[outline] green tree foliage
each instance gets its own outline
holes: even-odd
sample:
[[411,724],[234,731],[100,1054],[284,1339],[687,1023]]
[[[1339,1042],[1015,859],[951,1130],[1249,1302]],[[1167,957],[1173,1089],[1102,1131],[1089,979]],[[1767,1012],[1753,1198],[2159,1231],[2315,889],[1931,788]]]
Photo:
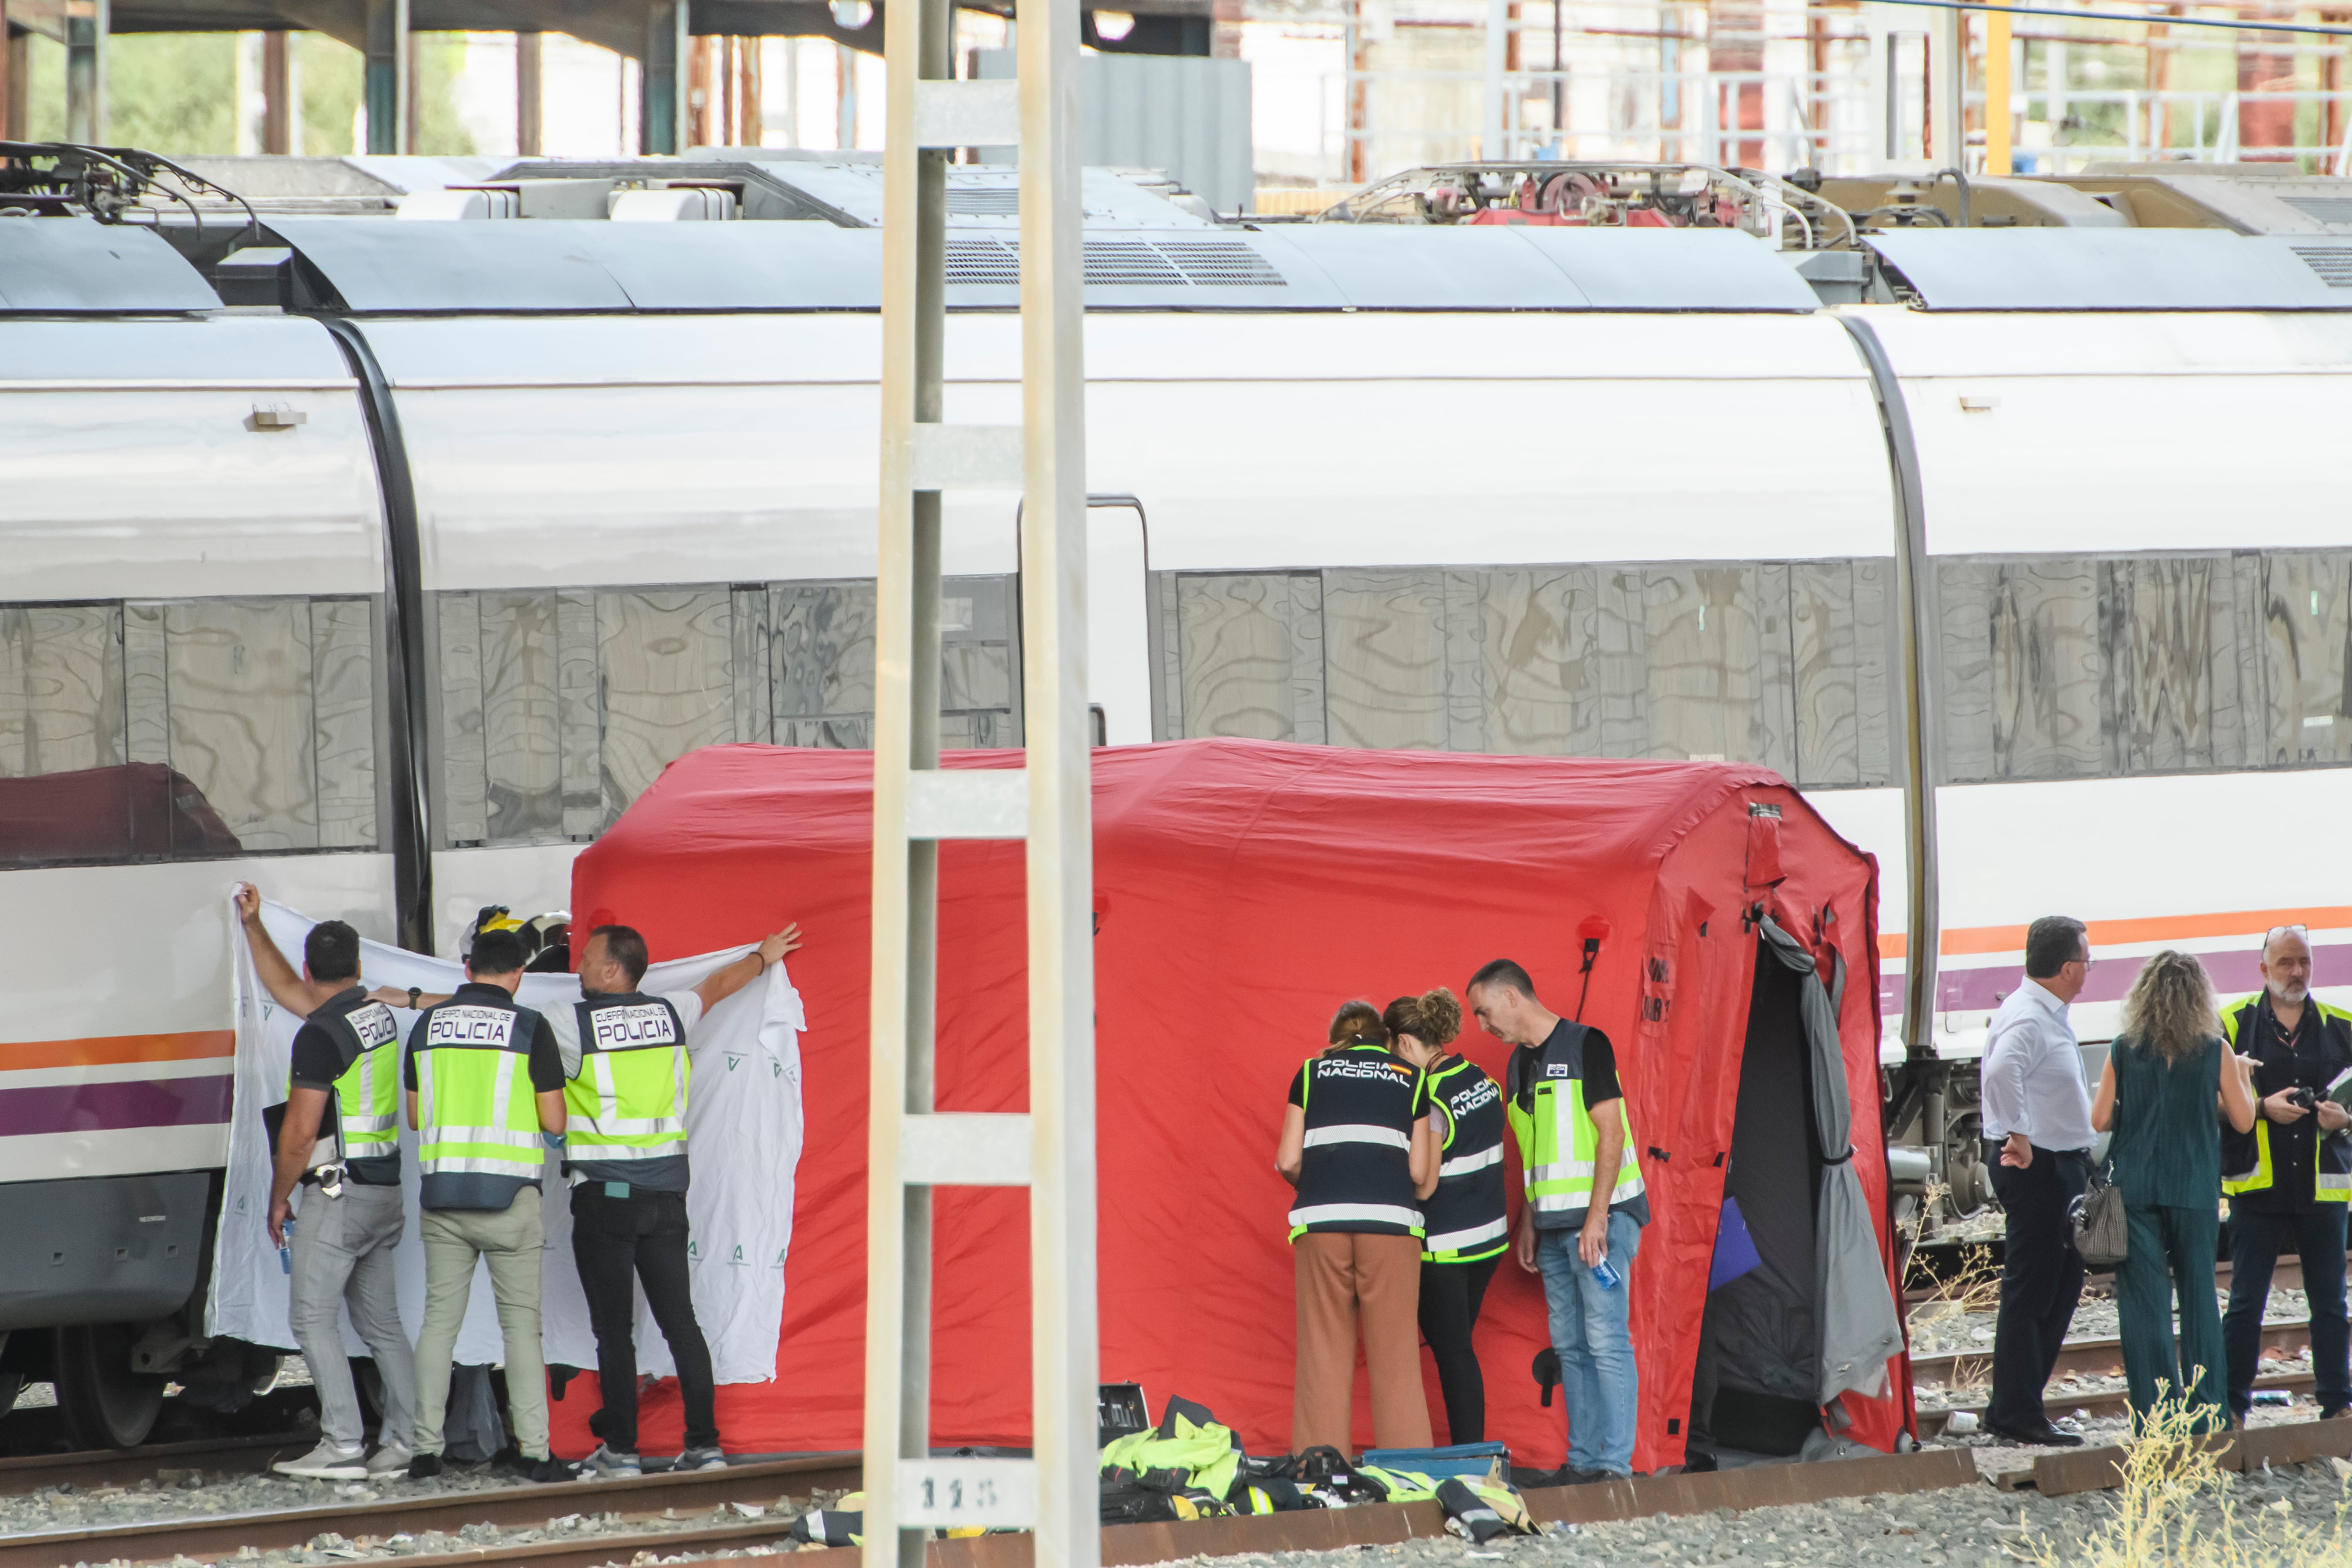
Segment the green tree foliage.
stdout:
[[[238,35],[231,33],[118,34],[109,40],[109,142],[171,154],[235,153],[237,146],[235,114]],[[363,73],[360,53],[322,33],[292,33],[295,79],[301,103],[302,153],[342,155],[357,151]],[[416,151],[425,154],[470,154],[474,142],[458,117],[457,88],[467,48],[464,34],[427,34],[416,35]],[[32,47],[27,132],[34,140],[59,140],[65,135],[65,52],[63,47],[36,34]]]

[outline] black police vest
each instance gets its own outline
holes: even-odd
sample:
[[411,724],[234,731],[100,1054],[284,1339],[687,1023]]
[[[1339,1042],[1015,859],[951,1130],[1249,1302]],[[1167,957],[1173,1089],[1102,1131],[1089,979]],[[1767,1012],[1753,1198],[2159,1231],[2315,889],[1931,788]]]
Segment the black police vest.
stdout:
[[1410,1165],[1411,1132],[1426,1106],[1421,1071],[1381,1047],[1360,1046],[1309,1058],[1305,1065],[1305,1141],[1295,1202],[1289,1215],[1292,1238],[1312,1230],[1421,1236],[1424,1227]]
[[1430,1100],[1443,1111],[1447,1132],[1442,1150],[1439,1184],[1423,1205],[1425,1227],[1423,1261],[1439,1263],[1475,1261],[1500,1252],[1507,1245],[1507,1185],[1503,1147],[1507,1128],[1504,1097],[1494,1079],[1475,1064],[1458,1056],[1437,1062],[1428,1075]]

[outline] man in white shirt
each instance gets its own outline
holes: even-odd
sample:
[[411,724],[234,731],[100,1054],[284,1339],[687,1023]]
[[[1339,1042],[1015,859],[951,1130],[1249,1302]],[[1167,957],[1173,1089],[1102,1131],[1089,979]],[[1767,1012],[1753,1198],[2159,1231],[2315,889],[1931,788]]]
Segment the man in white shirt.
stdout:
[[2025,979],[1994,1013],[1981,1068],[1983,1130],[1994,1191],[2006,1213],[2005,1253],[1986,1427],[1994,1434],[2037,1446],[2080,1446],[2082,1437],[2051,1424],[2042,1400],[2081,1295],[2084,1267],[2074,1246],[2068,1207],[2085,1189],[2095,1136],[2080,1049],[2067,1009],[2084,987],[2091,963],[2084,922],[2065,916],[2046,916],[2033,921],[2027,933]]

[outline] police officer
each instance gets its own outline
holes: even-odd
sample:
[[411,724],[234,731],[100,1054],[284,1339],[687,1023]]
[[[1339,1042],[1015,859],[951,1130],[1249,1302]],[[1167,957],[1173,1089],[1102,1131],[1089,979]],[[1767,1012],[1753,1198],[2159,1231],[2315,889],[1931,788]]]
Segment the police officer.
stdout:
[[[395,1473],[408,1466],[416,1383],[413,1353],[398,1315],[394,1251],[405,1227],[396,1122],[397,1026],[390,1010],[361,989],[360,937],[345,921],[320,921],[305,936],[303,973],[297,975],[261,922],[259,894],[252,884],[238,885],[236,902],[257,976],[278,1005],[305,1019],[292,1045],[289,1092],[278,1131],[267,1226],[271,1241],[290,1251],[289,1322],[320,1401],[321,1442],[310,1453],[273,1467],[288,1475],[340,1479]],[[383,1420],[376,1454],[365,1457],[362,1417],[341,1335],[340,1317],[345,1306],[383,1380]],[[299,1224],[292,1219],[292,1193],[304,1189]]]
[[1436,1187],[1422,1204],[1425,1232],[1421,1257],[1418,1321],[1436,1363],[1452,1444],[1484,1442],[1485,1388],[1473,1339],[1485,1293],[1509,1242],[1503,1144],[1507,1127],[1503,1094],[1493,1078],[1467,1058],[1444,1049],[1458,1036],[1462,1008],[1451,991],[1441,987],[1417,996],[1398,997],[1382,1015],[1397,1055],[1424,1071],[1441,1155]]
[[2300,1253],[2309,1314],[2315,1391],[2324,1418],[2342,1415],[2352,1404],[2352,1331],[2347,1331],[2345,1279],[2347,1198],[2352,1198],[2352,1118],[2327,1093],[2352,1067],[2352,1015],[2310,997],[2311,952],[2304,927],[2288,925],[2267,932],[2260,963],[2264,990],[2222,1008],[2223,1032],[2239,1053],[2252,1063],[2258,1120],[2249,1135],[2224,1130],[2223,1167],[2223,1189],[2230,1196],[2231,1295],[2223,1323],[2231,1407],[2242,1422],[2251,1405],[2264,1309],[2278,1254],[2290,1239]]
[[478,1259],[487,1259],[505,1348],[505,1369],[520,1474],[536,1482],[570,1479],[571,1468],[551,1458],[541,1332],[540,1288],[543,1237],[539,1183],[546,1145],[564,1131],[563,1068],[555,1037],[541,1015],[514,1001],[524,966],[521,942],[509,929],[479,931],[466,963],[467,984],[425,1006],[410,1032],[404,1072],[410,1125],[417,1131],[428,1298],[418,1348],[418,1405],[411,1479],[440,1474],[452,1356]]
[[1297,1190],[1289,1217],[1293,1243],[1297,1333],[1294,1399],[1293,1452],[1325,1446],[1351,1453],[1351,1391],[1360,1325],[1375,1433],[1381,1447],[1424,1447],[1432,1437],[1414,1331],[1423,1220],[1419,1206],[1438,1183],[1437,1139],[1423,1072],[1390,1050],[1390,1032],[1368,1002],[1344,1004],[1329,1025],[1330,1048],[1303,1063],[1292,1081],[1276,1156],[1276,1171]]
[[710,1354],[693,1311],[688,1259],[687,1105],[691,1069],[687,1046],[688,1032],[713,1008],[801,945],[797,924],[765,939],[752,952],[714,973],[692,989],[649,995],[639,990],[650,956],[640,932],[610,923],[590,932],[579,969],[583,1000],[554,1017],[565,1070],[573,1254],[597,1342],[602,1408],[590,1421],[601,1445],[579,1468],[586,1479],[639,1475],[633,1278],[640,1283],[677,1367],[685,1416],[684,1448],[674,1469],[723,1468]]
[[1560,1479],[1564,1484],[1586,1484],[1630,1475],[1637,1417],[1638,1375],[1628,1328],[1629,1275],[1649,1213],[1612,1045],[1602,1031],[1559,1017],[1541,1004],[1524,967],[1499,958],[1481,967],[1465,989],[1465,999],[1486,1032],[1516,1047],[1506,1072],[1507,1116],[1520,1150],[1526,1199],[1515,1247],[1521,1267],[1542,1277],[1552,1344],[1560,1361],[1570,1445]]

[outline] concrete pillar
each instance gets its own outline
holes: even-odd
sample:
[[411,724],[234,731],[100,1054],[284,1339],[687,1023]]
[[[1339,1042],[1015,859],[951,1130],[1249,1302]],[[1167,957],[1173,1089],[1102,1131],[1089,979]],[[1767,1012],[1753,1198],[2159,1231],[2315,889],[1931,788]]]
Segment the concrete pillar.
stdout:
[[650,0],[640,102],[640,153],[646,154],[672,154],[682,151],[685,142],[687,99],[685,74],[688,60],[688,0]]
[[366,150],[370,154],[393,154],[406,152],[412,143],[408,120],[411,101],[410,79],[414,55],[409,46],[409,0],[364,0],[366,37],[363,91],[367,127]]
[[66,69],[67,101],[66,141],[84,144],[105,142],[108,132],[106,47],[110,27],[110,0],[68,0],[65,14],[67,54]]
[[28,84],[30,33],[12,33],[6,19],[6,0],[0,0],[0,140],[26,140],[26,94]]
[[268,154],[285,154],[292,152],[291,123],[299,110],[293,101],[289,34],[284,30],[272,30],[263,33],[261,70],[262,114],[262,151]]
[[541,152],[542,102],[541,97],[542,33],[524,30],[516,34],[517,83],[517,153],[523,156],[539,156]]
[[763,65],[764,37],[749,37],[740,40],[740,76],[738,89],[738,121],[740,144],[754,147],[762,146],[764,134],[763,93]]

